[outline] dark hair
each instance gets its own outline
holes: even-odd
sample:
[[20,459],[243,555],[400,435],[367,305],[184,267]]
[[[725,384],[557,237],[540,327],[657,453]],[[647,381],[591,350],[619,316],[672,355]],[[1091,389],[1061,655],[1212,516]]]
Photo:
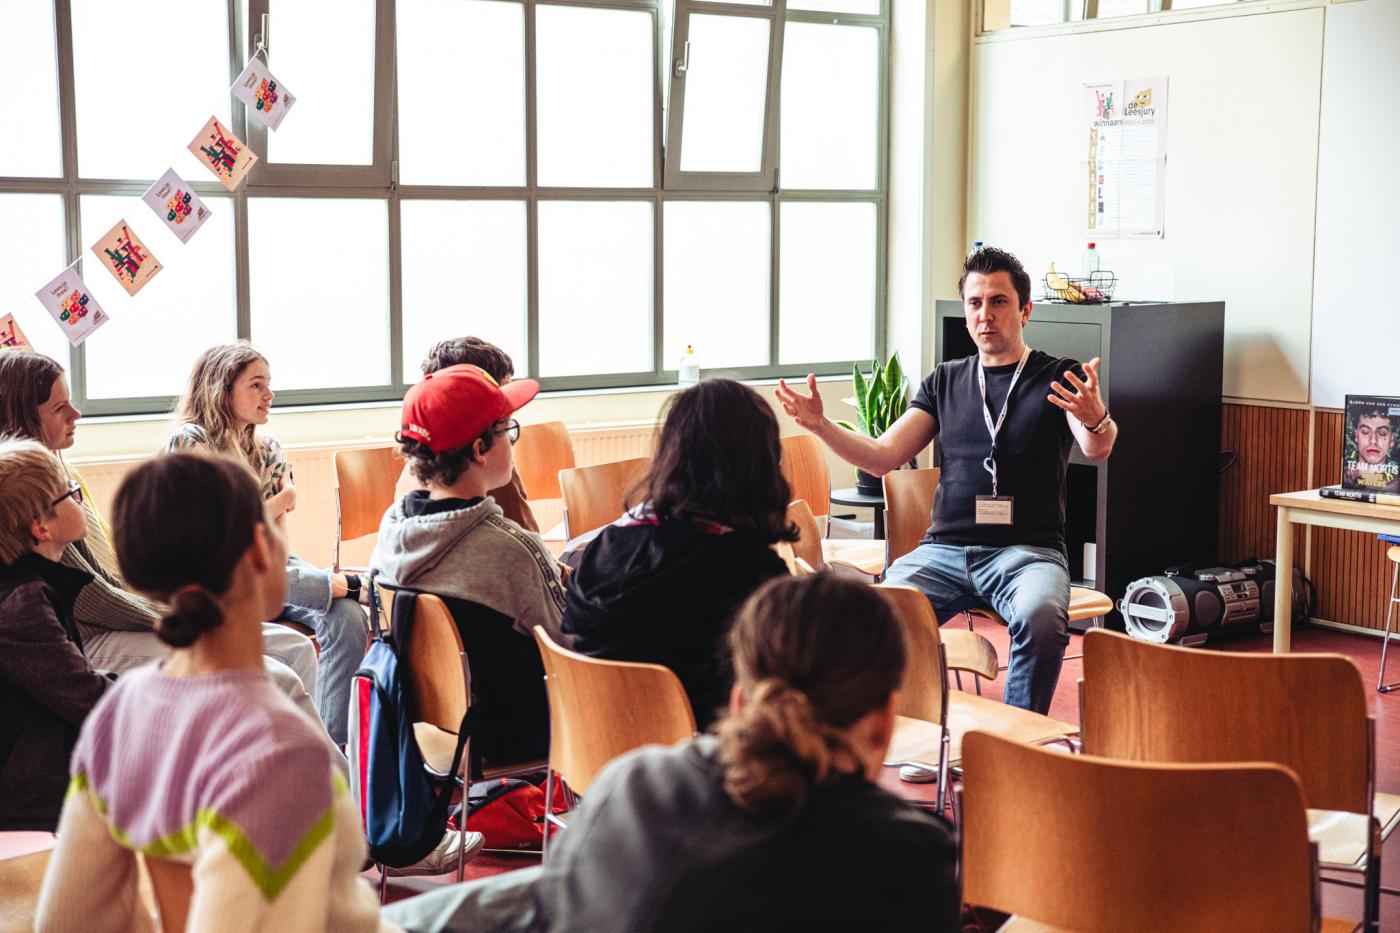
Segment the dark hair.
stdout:
[[43,440],[39,409],[49,399],[54,386],[65,370],[60,364],[48,357],[38,353],[19,350],[0,351],[0,434]]
[[1018,295],[1018,309],[1023,308],[1031,299],[1031,279],[1021,263],[1013,254],[995,247],[982,247],[969,254],[963,265],[963,272],[958,282],[958,290],[961,297],[967,277],[973,273],[988,275],[1001,271],[1008,272]]
[[868,584],[825,573],[795,577],[780,577],[765,584],[741,607],[729,632],[729,643],[737,679],[746,700],[742,714],[724,718],[718,727],[725,792],[738,807],[753,815],[789,822],[803,810],[810,789],[864,771],[859,757],[845,737],[844,730],[885,703],[900,684],[905,664],[905,642],[900,624],[884,599]]
[[479,461],[473,449],[476,439],[481,441],[483,455],[490,450],[501,434],[501,427],[509,423],[509,419],[502,419],[495,422],[477,438],[463,446],[436,453],[426,444],[414,439],[408,439],[396,434],[401,454],[408,460],[411,472],[424,485],[431,483],[439,487],[452,485],[471,464]]
[[[171,453],[146,462],[127,475],[116,493],[112,516],[112,530],[121,573],[134,589],[166,603],[169,608],[157,624],[157,634],[164,642],[178,648],[192,645],[202,633],[222,624],[223,614],[215,599],[231,587],[233,571],[253,541],[254,527],[264,522],[263,502],[257,482],[244,465],[230,458],[194,453]],[[152,526],[152,516],[159,516],[158,525]]]
[[772,410],[755,391],[734,380],[709,379],[683,391],[671,398],[648,472],[628,498],[644,497],[659,520],[709,520],[734,528],[756,532],[767,543],[797,540],[797,529],[785,518],[791,491],[781,469],[782,451],[777,422]]
[[422,372],[425,376],[452,365],[469,364],[479,367],[499,383],[503,383],[512,378],[514,374],[513,362],[510,356],[493,344],[471,335],[442,341],[434,345],[421,365]]

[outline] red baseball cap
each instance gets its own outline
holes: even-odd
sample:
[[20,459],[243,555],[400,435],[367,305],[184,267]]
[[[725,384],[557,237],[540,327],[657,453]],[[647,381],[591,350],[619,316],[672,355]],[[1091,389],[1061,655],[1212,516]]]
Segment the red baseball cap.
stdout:
[[512,380],[502,387],[487,373],[474,365],[460,364],[447,367],[428,375],[408,390],[404,398],[400,434],[402,438],[420,441],[437,453],[466,446],[479,437],[493,424],[519,410],[539,392],[539,383],[530,379]]

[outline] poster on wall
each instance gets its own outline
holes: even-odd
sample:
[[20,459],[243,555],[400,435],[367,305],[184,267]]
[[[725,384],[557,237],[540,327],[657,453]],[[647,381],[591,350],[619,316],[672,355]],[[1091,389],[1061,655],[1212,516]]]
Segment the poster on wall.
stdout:
[[70,266],[34,294],[57,322],[72,346],[79,346],[93,331],[110,320],[77,272],[76,264]]
[[1145,78],[1084,85],[1088,151],[1084,169],[1086,184],[1086,221],[1084,232],[1088,238],[1162,238],[1164,234],[1168,78]]
[[0,315],[0,349],[30,350],[32,347],[12,314]]
[[247,65],[231,89],[233,96],[244,104],[265,125],[272,130],[277,130],[283,118],[297,100],[282,83],[276,80],[263,63],[255,56]]
[[129,294],[134,296],[163,268],[140,239],[131,230],[126,221],[122,219],[91,247],[91,251]]
[[185,244],[202,225],[211,213],[204,203],[192,189],[173,169],[169,169],[144,193],[142,199],[180,241]]

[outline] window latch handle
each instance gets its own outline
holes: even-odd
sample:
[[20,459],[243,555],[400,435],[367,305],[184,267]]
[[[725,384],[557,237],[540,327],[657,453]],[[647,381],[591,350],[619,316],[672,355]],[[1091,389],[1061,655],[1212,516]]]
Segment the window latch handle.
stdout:
[[688,70],[690,55],[690,40],[686,39],[684,43],[682,56],[675,60],[674,77],[678,79],[684,78]]

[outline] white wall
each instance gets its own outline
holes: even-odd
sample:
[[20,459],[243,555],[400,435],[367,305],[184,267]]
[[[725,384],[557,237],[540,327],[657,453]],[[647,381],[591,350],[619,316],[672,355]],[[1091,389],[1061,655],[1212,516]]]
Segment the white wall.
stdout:
[[1077,270],[1083,250],[1082,168],[1086,153],[1083,84],[1100,81],[1167,76],[1169,81],[1165,238],[1160,240],[1098,240],[1107,267],[1119,274],[1119,297],[1127,299],[1220,299],[1226,302],[1225,396],[1305,404],[1309,399],[1314,232],[1325,5],[1248,3],[1226,13],[1166,14],[1100,29],[1089,25],[987,34],[974,48],[971,189],[968,237],[1005,247],[1019,255],[1037,281],[1052,260],[1063,270]]

